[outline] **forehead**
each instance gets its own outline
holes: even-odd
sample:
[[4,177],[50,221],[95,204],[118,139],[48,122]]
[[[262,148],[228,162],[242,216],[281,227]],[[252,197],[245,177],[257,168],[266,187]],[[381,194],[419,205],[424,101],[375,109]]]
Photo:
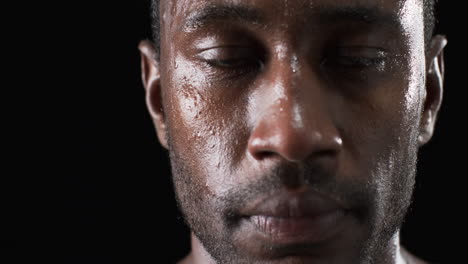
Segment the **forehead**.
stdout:
[[296,18],[296,20],[315,19],[315,15],[324,13],[333,14],[337,17],[341,14],[346,17],[352,14],[359,16],[363,19],[371,20],[376,17],[384,18],[390,23],[398,23],[404,28],[411,24],[415,24],[415,20],[422,20],[423,16],[423,0],[314,0],[203,0],[167,0],[161,2],[161,8],[160,8],[162,24],[173,29],[174,26],[182,27],[186,24],[194,21],[194,17],[216,17],[221,18],[232,13],[244,18],[253,18],[257,19],[262,18],[265,23],[269,20],[277,20],[283,18]]

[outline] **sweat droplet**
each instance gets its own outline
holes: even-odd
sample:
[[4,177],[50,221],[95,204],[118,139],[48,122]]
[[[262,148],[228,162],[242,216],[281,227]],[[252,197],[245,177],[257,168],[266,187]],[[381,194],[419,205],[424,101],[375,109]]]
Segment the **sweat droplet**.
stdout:
[[294,55],[291,61],[291,68],[293,73],[296,73],[298,71],[299,65],[298,57],[295,55]]

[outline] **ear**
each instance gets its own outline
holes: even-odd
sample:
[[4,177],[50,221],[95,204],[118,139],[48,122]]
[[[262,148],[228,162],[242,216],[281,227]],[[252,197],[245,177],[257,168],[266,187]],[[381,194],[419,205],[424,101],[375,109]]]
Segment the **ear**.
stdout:
[[427,54],[426,65],[429,65],[426,69],[426,86],[424,104],[420,125],[419,144],[421,146],[427,143],[431,138],[433,134],[438,114],[441,104],[443,96],[444,68],[444,49],[447,44],[447,40],[445,36],[437,35],[433,37],[426,53]]
[[163,108],[161,92],[160,69],[159,64],[156,60],[156,53],[153,42],[146,40],[144,40],[139,43],[139,48],[141,55],[141,59],[142,79],[146,92],[146,104],[154,123],[159,141],[164,148],[168,149],[167,134],[167,129],[165,121],[165,116]]

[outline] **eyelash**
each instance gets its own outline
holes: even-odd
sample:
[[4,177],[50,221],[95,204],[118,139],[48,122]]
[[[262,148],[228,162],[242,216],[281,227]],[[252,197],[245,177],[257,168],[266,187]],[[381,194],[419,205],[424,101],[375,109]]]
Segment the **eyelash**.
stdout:
[[347,56],[343,56],[339,58],[335,58],[336,61],[333,62],[332,65],[338,65],[342,67],[364,68],[372,68],[370,67],[378,68],[382,67],[386,59],[378,58],[354,57],[348,56]]
[[[376,48],[356,47],[339,47],[327,53],[326,57],[322,61],[322,65],[326,65],[332,67],[338,67],[344,69],[350,69],[370,70],[374,69],[379,70],[383,70],[387,61],[388,54],[384,51],[380,49]],[[354,56],[353,53],[357,53]]]
[[214,59],[206,60],[207,63],[211,66],[221,68],[229,69],[242,68],[245,66],[252,66],[261,65],[261,62],[244,58],[242,59],[230,59],[220,60]]

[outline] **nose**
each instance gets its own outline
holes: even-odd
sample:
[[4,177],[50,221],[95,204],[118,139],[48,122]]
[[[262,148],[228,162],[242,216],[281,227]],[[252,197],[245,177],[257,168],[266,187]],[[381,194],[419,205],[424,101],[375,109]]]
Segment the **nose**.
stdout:
[[251,156],[258,160],[262,160],[274,156],[292,162],[299,162],[304,161],[314,156],[336,156],[341,150],[343,142],[332,116],[330,104],[333,104],[332,100],[333,96],[327,96],[319,80],[313,73],[305,67],[301,67],[299,71],[287,66],[277,65],[268,74],[266,83],[255,97],[258,107],[254,107],[256,113],[262,113],[255,116],[247,147]]

